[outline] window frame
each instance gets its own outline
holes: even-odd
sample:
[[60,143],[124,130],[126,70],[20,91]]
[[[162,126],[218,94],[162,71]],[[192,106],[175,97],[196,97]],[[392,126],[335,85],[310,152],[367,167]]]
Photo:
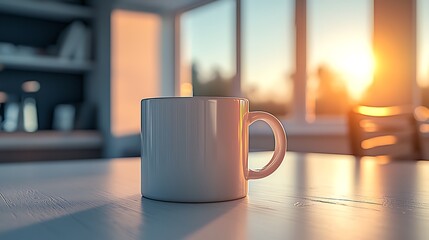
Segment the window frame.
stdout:
[[[343,115],[328,117],[321,117],[315,118],[314,113],[309,112],[309,98],[307,95],[307,6],[307,0],[295,0],[295,72],[293,80],[293,84],[292,111],[287,118],[281,118],[280,120],[285,127],[289,135],[347,135],[346,122],[346,117]],[[204,0],[191,4],[174,12],[174,43],[175,55],[174,59],[175,93],[176,96],[181,96],[180,90],[180,86],[182,82],[181,75],[181,33],[180,18],[182,14],[197,8],[214,2],[219,0]],[[233,93],[237,96],[242,96],[241,87],[241,77],[242,29],[241,4],[242,0],[231,0],[236,2],[235,27],[235,37],[236,71],[233,82]],[[271,134],[271,129],[264,125],[257,125],[251,129],[250,134],[266,135]]]

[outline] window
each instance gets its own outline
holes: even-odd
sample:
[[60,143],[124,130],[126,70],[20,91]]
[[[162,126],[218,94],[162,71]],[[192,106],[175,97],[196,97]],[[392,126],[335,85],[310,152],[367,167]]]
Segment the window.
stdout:
[[417,3],[417,80],[418,84],[421,89],[422,105],[429,107],[429,41],[429,15],[426,13],[429,8],[429,1],[423,0],[418,0]]
[[294,51],[295,47],[294,42],[294,1],[270,0],[262,1],[246,0],[242,2],[242,52],[241,67],[242,71],[241,86],[242,95],[250,100],[250,106],[251,110],[263,110],[279,116],[287,115],[291,110],[291,105],[293,94],[293,76],[295,69]]
[[[181,96],[198,95],[239,95],[250,99],[252,110],[261,110],[270,112],[278,116],[287,116],[290,121],[304,122],[331,116],[338,118],[344,116],[351,103],[360,99],[372,81],[375,64],[372,52],[372,0],[352,0],[348,1],[334,0],[269,0],[265,1],[243,0],[219,0],[187,10],[179,15],[180,58],[180,92]],[[306,43],[305,50],[298,47],[300,35]],[[303,30],[307,33],[307,37],[296,33]],[[306,59],[305,64],[297,58]]]
[[231,0],[223,0],[211,3],[184,13],[180,18],[181,35],[180,36],[181,59],[180,76],[181,80],[180,91],[181,96],[234,96],[232,83],[236,75],[235,40],[235,1]]
[[352,102],[359,100],[373,79],[374,62],[372,52],[372,0],[350,0],[346,1],[336,0],[307,0],[308,38],[307,43],[308,63],[307,74],[308,78],[307,87],[307,92],[309,103],[309,112],[314,114],[316,118],[322,116],[328,116],[345,114]]

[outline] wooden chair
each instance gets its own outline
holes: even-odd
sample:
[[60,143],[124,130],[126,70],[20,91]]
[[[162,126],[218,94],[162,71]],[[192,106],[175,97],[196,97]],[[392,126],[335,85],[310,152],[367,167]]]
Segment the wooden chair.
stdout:
[[419,145],[421,153],[421,159],[429,160],[429,108],[422,106],[418,106],[414,111],[415,118],[417,123],[419,140]]
[[348,116],[348,124],[351,150],[353,155],[360,156],[388,156],[397,159],[417,159],[420,151],[418,142],[417,127],[414,117],[414,107],[408,106],[372,107],[359,105],[352,108]]

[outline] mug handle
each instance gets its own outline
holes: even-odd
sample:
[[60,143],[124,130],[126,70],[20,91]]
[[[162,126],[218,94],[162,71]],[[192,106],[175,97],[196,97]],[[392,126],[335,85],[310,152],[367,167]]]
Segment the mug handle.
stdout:
[[286,135],[284,129],[282,125],[278,119],[272,115],[268,113],[259,111],[250,112],[248,116],[247,127],[248,127],[253,123],[260,120],[266,122],[270,126],[273,131],[275,139],[275,146],[274,153],[271,159],[268,164],[261,169],[255,170],[248,169],[247,179],[258,179],[263,178],[271,174],[279,167],[283,160],[287,150],[287,140]]

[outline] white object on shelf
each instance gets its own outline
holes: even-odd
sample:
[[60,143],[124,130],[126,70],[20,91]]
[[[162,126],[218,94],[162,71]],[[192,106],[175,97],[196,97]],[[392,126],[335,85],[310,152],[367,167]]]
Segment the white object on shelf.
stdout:
[[37,113],[36,100],[31,97],[27,97],[29,98],[25,98],[22,104],[23,110],[23,127],[26,132],[35,132],[38,128],[38,118]]
[[17,130],[18,128],[19,117],[20,111],[19,109],[20,107],[18,102],[10,102],[8,103],[7,103],[5,111],[5,117],[3,125],[3,129],[7,132],[13,132]]
[[88,7],[64,3],[56,1],[44,1],[24,0],[20,0],[6,1],[2,0],[0,3],[0,12],[11,13],[25,16],[36,17],[46,19],[51,19],[67,21],[74,19],[90,19],[93,15],[93,11]]
[[81,40],[80,40],[83,29],[85,28],[82,22],[76,21],[69,25],[62,33],[58,41],[59,48],[59,52],[58,54],[60,59],[71,59],[73,56]]
[[88,60],[90,57],[90,49],[91,37],[91,33],[90,29],[86,28],[82,29],[82,36],[81,43],[76,50],[75,53],[74,59],[80,62]]
[[54,113],[53,124],[53,129],[56,130],[65,131],[69,131],[73,130],[74,125],[75,121],[75,113],[76,111],[74,106],[70,104],[60,104],[55,107]]
[[58,57],[46,56],[22,56],[4,55],[0,55],[0,65],[3,65],[4,68],[8,68],[28,70],[39,70],[51,72],[70,72],[75,73],[91,71],[92,67],[92,63],[88,61],[84,62],[74,62],[70,60],[61,60],[60,62]]
[[72,60],[78,62],[83,62],[89,59],[90,43],[90,31],[81,21],[75,21],[69,25],[63,32],[59,38],[58,42],[59,50],[58,56],[62,60]]
[[16,52],[16,46],[14,44],[5,42],[0,42],[0,54],[5,55],[15,54]]

